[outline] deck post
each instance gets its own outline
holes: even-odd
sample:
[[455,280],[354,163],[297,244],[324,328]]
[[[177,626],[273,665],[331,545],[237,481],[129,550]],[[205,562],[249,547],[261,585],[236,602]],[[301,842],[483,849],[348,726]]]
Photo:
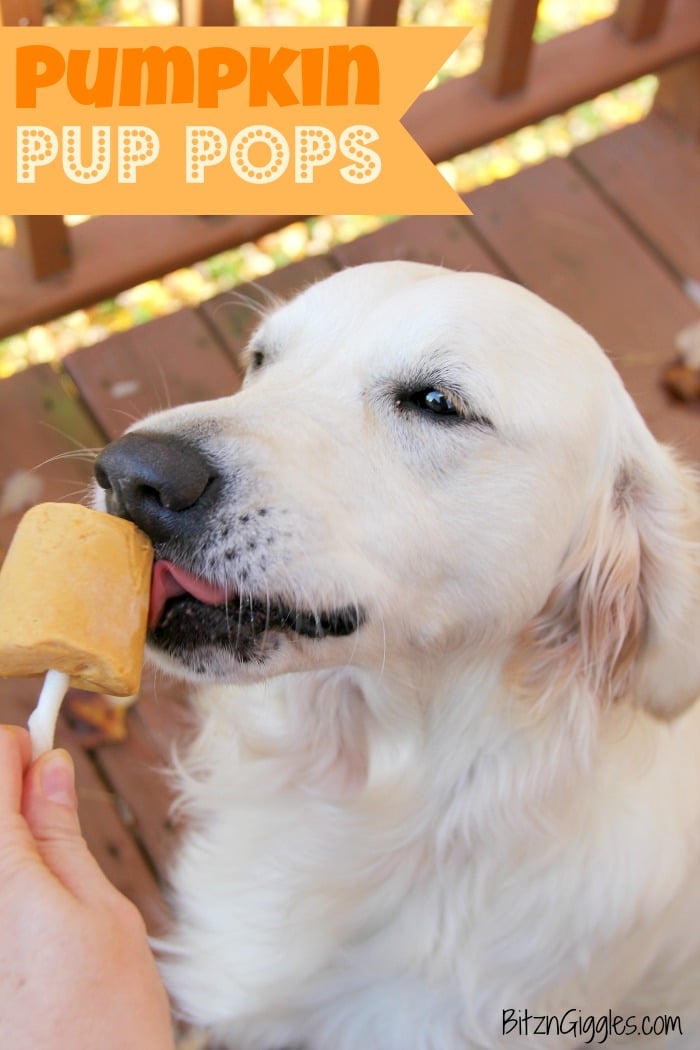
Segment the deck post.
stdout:
[[43,22],[43,7],[42,0],[0,0],[0,25],[8,26],[41,26]]
[[68,229],[65,225],[63,215],[36,215],[34,216],[13,216],[16,236],[14,249],[24,261],[36,280],[41,280],[68,269],[72,263],[72,255]]
[[207,26],[235,26],[235,19],[234,0],[181,0],[181,24],[188,27]]
[[538,0],[492,0],[492,4],[479,77],[494,99],[518,92],[525,87],[532,48],[532,38],[537,16]]
[[672,119],[683,131],[700,141],[700,56],[693,56],[668,68],[659,75],[659,85],[654,104],[654,110],[662,113]]
[[648,39],[656,35],[661,29],[668,6],[668,0],[618,0],[617,8],[613,16],[613,24],[628,42],[633,43]]
[[[14,216],[16,238],[15,251],[24,260],[35,279],[39,280],[63,271],[71,265],[71,254],[68,232],[62,215],[44,216]],[[0,24],[6,26],[41,26],[43,22],[43,0],[0,0]]]
[[348,26],[392,26],[396,25],[399,7],[399,0],[349,0],[348,7],[347,22]]

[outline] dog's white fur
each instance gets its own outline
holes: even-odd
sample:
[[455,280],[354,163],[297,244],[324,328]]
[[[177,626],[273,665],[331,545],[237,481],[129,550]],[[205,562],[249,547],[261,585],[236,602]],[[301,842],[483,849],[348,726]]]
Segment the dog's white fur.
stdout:
[[[696,478],[652,438],[610,363],[589,334],[536,296],[502,279],[397,262],[357,267],[332,276],[267,316],[252,345],[267,355],[237,396],[157,414],[147,429],[195,436],[238,481],[229,510],[243,541],[256,508],[266,510],[265,559],[259,531],[228,573],[246,567],[238,585],[319,609],[357,602],[367,621],[347,638],[277,637],[263,664],[241,668],[239,680],[198,687],[202,726],[179,770],[180,801],[192,824],[172,876],[177,926],[163,950],[163,973],[180,1012],[235,1050],[478,1050],[574,1046],[592,1038],[588,1029],[576,1036],[502,1035],[502,1010],[573,1018],[679,1014],[684,1038],[610,1039],[610,1046],[700,1046],[700,704],[700,502]],[[433,379],[473,417],[471,423],[405,409],[400,392]],[[212,576],[224,578],[214,548]]]

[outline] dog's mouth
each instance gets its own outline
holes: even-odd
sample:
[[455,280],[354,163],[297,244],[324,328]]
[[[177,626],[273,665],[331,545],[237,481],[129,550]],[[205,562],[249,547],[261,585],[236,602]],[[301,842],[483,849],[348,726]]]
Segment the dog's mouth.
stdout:
[[157,648],[182,661],[194,671],[206,671],[207,653],[229,654],[239,663],[264,659],[265,653],[275,646],[275,639],[281,632],[316,640],[351,635],[362,625],[363,617],[361,609],[355,605],[327,610],[310,610],[290,605],[269,596],[242,595],[232,587],[216,585],[166,560],[156,560],[153,572],[149,616],[149,641]]

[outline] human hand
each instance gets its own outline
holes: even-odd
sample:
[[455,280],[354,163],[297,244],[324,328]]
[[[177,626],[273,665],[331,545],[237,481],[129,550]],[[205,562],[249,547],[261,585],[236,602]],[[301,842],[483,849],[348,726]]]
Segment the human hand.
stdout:
[[135,906],[111,885],[88,850],[79,828],[72,761],[65,751],[53,750],[31,765],[28,732],[14,727],[0,727],[0,1045],[26,1050],[172,1050],[174,1043],[167,997],[148,944],[144,923]]

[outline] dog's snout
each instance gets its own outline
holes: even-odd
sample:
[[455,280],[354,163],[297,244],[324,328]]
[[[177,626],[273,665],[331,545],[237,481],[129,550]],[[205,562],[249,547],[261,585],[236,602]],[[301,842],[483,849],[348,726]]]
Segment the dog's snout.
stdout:
[[107,493],[107,505],[110,512],[129,518],[156,541],[163,541],[190,528],[203,526],[203,511],[209,507],[213,489],[218,487],[219,478],[216,469],[197,446],[190,441],[170,435],[131,433],[110,444],[102,452],[95,463],[95,476],[98,483]]

